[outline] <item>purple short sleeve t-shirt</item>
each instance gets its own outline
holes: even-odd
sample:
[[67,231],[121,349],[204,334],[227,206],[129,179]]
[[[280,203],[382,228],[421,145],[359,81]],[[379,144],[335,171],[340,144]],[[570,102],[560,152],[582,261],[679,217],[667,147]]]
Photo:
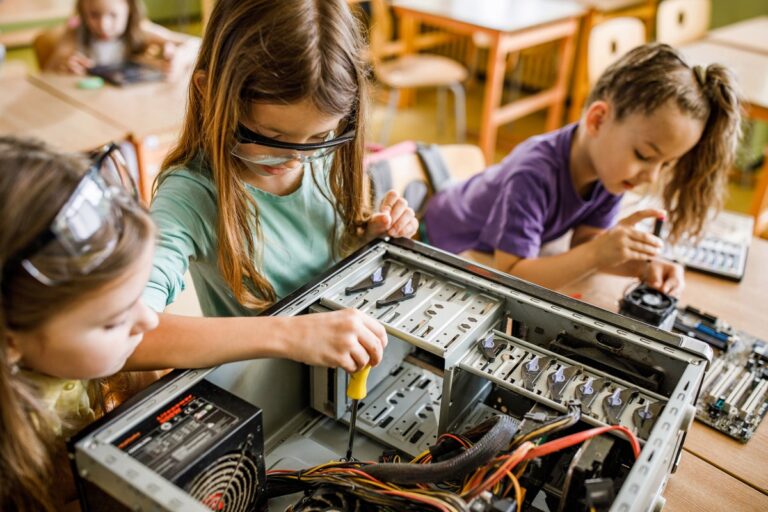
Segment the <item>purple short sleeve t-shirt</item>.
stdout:
[[455,184],[435,195],[429,202],[424,219],[430,244],[456,254],[470,249],[489,253],[497,249],[523,258],[537,257],[542,245],[557,238],[581,224],[606,229],[615,223],[621,196],[609,193],[598,180],[587,198],[580,197],[574,187],[570,172],[569,160],[571,144],[578,124],[571,124],[553,132],[531,138],[519,145],[501,162],[463,182]]

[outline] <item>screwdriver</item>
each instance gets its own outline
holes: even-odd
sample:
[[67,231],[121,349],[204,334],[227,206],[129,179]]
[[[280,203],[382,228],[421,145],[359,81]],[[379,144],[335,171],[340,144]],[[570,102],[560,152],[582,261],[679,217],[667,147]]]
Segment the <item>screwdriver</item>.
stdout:
[[351,375],[349,381],[347,389],[347,396],[351,401],[351,412],[348,449],[346,455],[346,461],[352,461],[352,452],[355,433],[358,407],[359,401],[363,399],[367,396],[367,380],[371,367],[367,364],[363,369]]

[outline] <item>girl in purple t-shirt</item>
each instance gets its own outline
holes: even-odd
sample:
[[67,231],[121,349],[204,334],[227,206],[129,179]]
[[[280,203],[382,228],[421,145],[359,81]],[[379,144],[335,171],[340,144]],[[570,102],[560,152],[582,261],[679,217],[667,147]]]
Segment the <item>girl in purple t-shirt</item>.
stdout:
[[[721,207],[728,172],[733,162],[740,132],[740,105],[730,73],[721,65],[689,67],[677,51],[665,44],[649,44],[632,50],[606,70],[595,85],[580,122],[553,132],[532,138],[519,145],[504,161],[435,195],[426,209],[425,226],[431,244],[455,253],[471,250],[492,254],[495,268],[550,288],[559,288],[596,270],[634,276],[667,293],[680,293],[684,283],[682,268],[658,257],[663,242],[657,237],[634,228],[635,224],[647,217],[666,217],[670,225],[669,240],[673,243],[684,235],[697,235],[710,209]],[[615,222],[622,192],[662,179],[665,210],[647,209]],[[539,256],[541,246],[573,229],[570,250],[555,256]]]

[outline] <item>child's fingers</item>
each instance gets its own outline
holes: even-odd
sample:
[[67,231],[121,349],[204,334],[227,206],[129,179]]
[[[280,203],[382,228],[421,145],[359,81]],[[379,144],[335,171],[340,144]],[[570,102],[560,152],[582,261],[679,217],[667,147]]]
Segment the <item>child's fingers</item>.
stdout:
[[383,354],[383,348],[381,343],[375,334],[370,331],[365,331],[359,335],[359,350],[354,352],[353,356],[358,363],[361,363],[360,369],[361,368],[369,364],[372,366],[377,366],[381,361]]
[[633,226],[639,222],[647,218],[666,218],[666,211],[659,209],[646,209],[635,212],[622,220],[618,223],[627,226]]
[[380,212],[372,215],[368,222],[368,233],[374,235],[374,236],[385,233],[390,227],[392,222],[392,218],[388,212]]
[[682,266],[671,263],[666,265],[664,283],[662,289],[663,292],[677,297],[683,290],[685,286],[684,272]]
[[409,234],[410,229],[409,229],[415,219],[415,216],[413,212],[410,208],[406,208],[406,211],[398,218],[394,222],[393,226],[388,231],[389,235],[396,237],[404,237],[411,236],[413,233]]
[[166,42],[163,46],[162,53],[162,57],[167,60],[171,60],[175,56],[177,45],[171,42]]
[[661,289],[664,283],[663,268],[650,262],[646,264],[643,278],[646,284],[653,288],[657,289]]
[[658,237],[652,234],[633,229],[628,230],[629,239],[634,241],[640,243],[654,247],[660,250],[664,246],[664,242]]
[[389,190],[382,200],[379,208],[379,212],[389,212],[395,204],[399,198],[399,194],[394,190]]
[[630,240],[625,247],[625,256],[629,259],[646,259],[656,257],[659,251],[658,249],[652,246],[634,241]]
[[77,53],[72,56],[73,60],[82,66],[87,68],[88,67],[92,67],[93,65],[93,61],[89,58],[86,56],[82,54]]
[[381,347],[381,352],[387,346],[388,342],[388,338],[387,333],[383,325],[371,316],[367,315],[363,315],[363,322],[366,327],[373,333]]
[[409,208],[406,200],[401,197],[397,196],[390,209],[390,214],[393,222],[397,222],[406,212]]
[[356,365],[355,372],[362,369],[371,362],[371,357],[362,345],[358,345],[358,346],[350,351],[350,356],[354,361]]

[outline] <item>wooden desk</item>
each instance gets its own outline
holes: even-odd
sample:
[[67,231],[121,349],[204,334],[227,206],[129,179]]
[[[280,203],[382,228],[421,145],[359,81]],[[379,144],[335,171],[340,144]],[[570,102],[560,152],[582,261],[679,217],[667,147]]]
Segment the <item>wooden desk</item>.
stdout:
[[100,89],[92,90],[79,89],[75,87],[80,77],[50,73],[43,73],[29,78],[33,83],[77,107],[127,132],[136,147],[140,173],[139,185],[144,199],[149,199],[153,180],[159,169],[160,162],[170,146],[176,139],[184,117],[189,79],[185,78],[172,83],[159,82],[134,85],[122,88],[106,85]]
[[[479,144],[489,162],[493,162],[497,130],[499,126],[542,109],[548,109],[547,131],[558,128],[561,124],[579,18],[584,14],[584,8],[576,2],[568,0],[531,0],[524,2],[512,2],[504,0],[396,0],[391,4],[401,19],[401,37],[405,40],[406,53],[413,52],[418,23],[424,22],[460,34],[471,35],[478,32],[486,35],[490,43],[488,55],[485,92],[479,140]],[[558,71],[555,85],[549,89],[505,105],[501,104],[506,55],[541,44],[558,41]]]
[[709,32],[705,38],[709,41],[738,48],[745,50],[768,55],[768,16],[761,16],[740,22],[722,27]]
[[[736,328],[768,340],[768,323],[766,319],[766,299],[768,295],[768,241],[753,238],[744,279],[741,283],[735,283],[690,271],[686,272],[686,288],[681,297],[681,303],[693,305],[705,311],[721,317]],[[768,422],[764,421],[752,439],[746,444],[742,444],[698,422],[694,423],[683,448],[721,471],[720,479],[730,475],[764,494],[768,493]],[[567,294],[580,294],[583,300],[611,311],[618,311],[618,301],[633,279],[602,274],[595,274],[561,290]],[[726,497],[710,491],[709,496],[714,510],[724,510],[731,505],[725,501]],[[696,476],[697,485],[715,485],[714,480]],[[687,508],[679,510],[694,510]]]
[[23,136],[32,136],[43,140],[64,151],[84,151],[93,149],[113,140],[118,141],[126,139],[129,133],[100,118],[78,108],[29,82],[25,76],[9,77],[0,78],[0,133]]
[[75,0],[4,0],[0,2],[0,22],[4,25],[12,25],[26,23],[31,23],[41,21],[47,21],[65,18],[73,14],[75,10]]
[[768,496],[765,495],[725,474],[710,464],[694,455],[684,451],[680,464],[676,473],[672,475],[663,494],[666,500],[665,512],[721,512],[725,510],[729,512],[742,512],[762,510],[768,510]]

